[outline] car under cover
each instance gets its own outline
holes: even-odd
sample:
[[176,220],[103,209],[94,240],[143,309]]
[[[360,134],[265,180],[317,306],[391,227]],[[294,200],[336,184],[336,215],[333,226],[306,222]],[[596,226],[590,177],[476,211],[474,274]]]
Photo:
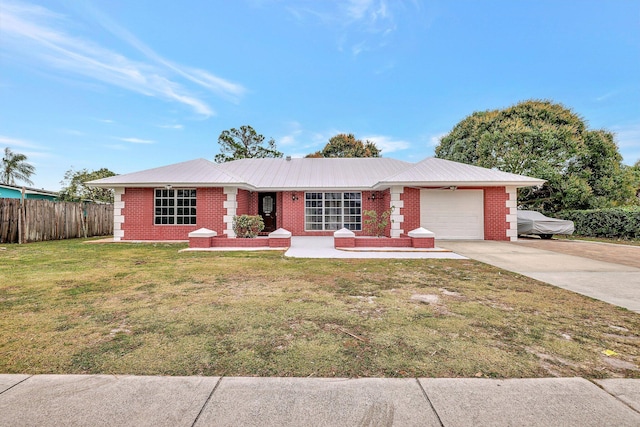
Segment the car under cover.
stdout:
[[517,212],[517,224],[518,234],[550,235],[559,234],[572,234],[574,231],[574,224],[572,221],[552,218],[547,217],[541,213],[535,211],[519,210]]

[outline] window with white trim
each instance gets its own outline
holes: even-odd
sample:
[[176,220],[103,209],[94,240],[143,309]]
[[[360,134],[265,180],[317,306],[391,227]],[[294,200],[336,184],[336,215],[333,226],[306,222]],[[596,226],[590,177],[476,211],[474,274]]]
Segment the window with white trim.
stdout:
[[309,192],[305,194],[305,231],[325,231],[338,230],[344,227],[353,231],[358,231],[362,229],[362,217],[361,192]]
[[154,205],[155,209],[154,224],[159,225],[192,225],[196,224],[196,189],[155,189]]

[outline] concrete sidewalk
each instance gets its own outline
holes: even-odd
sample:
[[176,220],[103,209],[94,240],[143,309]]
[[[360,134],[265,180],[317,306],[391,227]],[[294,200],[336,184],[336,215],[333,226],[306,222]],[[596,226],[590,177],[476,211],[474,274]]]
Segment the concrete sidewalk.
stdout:
[[438,245],[465,256],[503,269],[521,274],[532,278],[640,313],[640,268],[539,249],[516,243],[492,241],[439,241]]
[[5,426],[269,426],[511,426],[546,426],[555,425],[578,426],[640,426],[640,379],[615,379],[592,382],[579,378],[512,379],[504,380],[478,379],[349,379],[193,377],[149,377],[93,375],[0,375],[0,425]]

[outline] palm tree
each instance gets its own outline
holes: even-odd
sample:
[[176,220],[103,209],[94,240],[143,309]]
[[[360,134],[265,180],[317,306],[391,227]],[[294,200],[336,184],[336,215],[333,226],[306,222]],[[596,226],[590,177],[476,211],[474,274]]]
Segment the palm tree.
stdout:
[[16,179],[23,181],[29,185],[33,185],[33,183],[29,178],[35,173],[35,167],[27,162],[27,155],[12,152],[9,147],[6,147],[4,151],[4,156],[0,165],[0,183],[15,185]]

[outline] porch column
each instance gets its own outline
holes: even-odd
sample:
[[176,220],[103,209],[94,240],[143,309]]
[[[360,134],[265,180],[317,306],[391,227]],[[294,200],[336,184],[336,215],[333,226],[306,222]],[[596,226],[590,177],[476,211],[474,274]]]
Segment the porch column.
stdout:
[[404,221],[404,216],[400,214],[402,208],[404,208],[403,200],[401,200],[401,196],[404,192],[404,187],[400,186],[392,186],[390,189],[390,201],[389,208],[395,208],[390,216],[391,225],[390,234],[391,238],[399,238],[404,231],[402,228],[402,225]]
[[122,200],[122,196],[125,192],[125,188],[114,188],[114,241],[121,241],[124,236],[124,230],[122,229],[122,225],[125,221],[125,217],[123,214],[123,210],[125,206],[125,202]]
[[517,228],[517,187],[513,186],[508,186],[504,188],[508,196],[505,206],[509,209],[509,213],[506,216],[507,227],[506,234],[510,241],[517,241],[517,235],[518,237]]
[[226,196],[226,201],[223,202],[223,206],[226,210],[226,213],[223,217],[223,222],[225,225],[225,229],[222,234],[226,234],[230,238],[235,238],[236,236],[233,230],[233,218],[237,212],[237,199],[238,189],[235,187],[224,187],[223,192]]

